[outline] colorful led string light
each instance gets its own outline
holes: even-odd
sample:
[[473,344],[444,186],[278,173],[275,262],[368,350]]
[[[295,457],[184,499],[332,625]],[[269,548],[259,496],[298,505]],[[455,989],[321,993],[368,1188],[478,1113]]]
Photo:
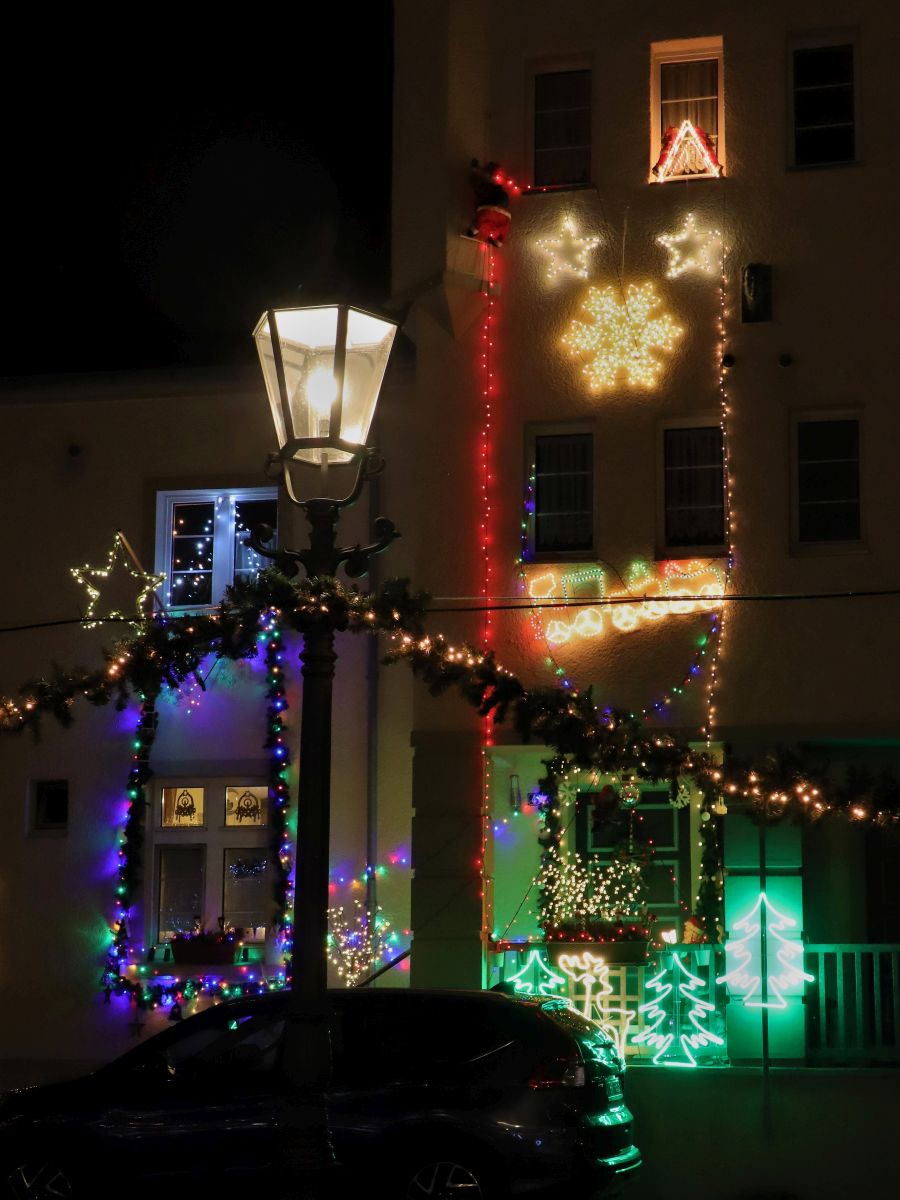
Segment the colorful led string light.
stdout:
[[290,818],[290,752],[285,736],[284,715],[288,707],[286,688],[282,634],[277,610],[271,610],[262,616],[263,628],[258,640],[264,646],[266,671],[267,727],[265,746],[270,753],[268,780],[270,808],[270,858],[275,876],[273,884],[276,929],[285,982],[291,982],[292,969],[294,894],[292,880],[292,852]]
[[114,918],[110,930],[111,939],[101,980],[105,1003],[109,1003],[113,992],[119,990],[122,980],[122,968],[127,965],[131,948],[129,921],[141,863],[141,854],[144,838],[144,823],[147,804],[145,788],[151,773],[149,759],[158,724],[155,695],[143,695],[132,748],[132,762],[126,787],[126,815],[119,838],[114,905]]

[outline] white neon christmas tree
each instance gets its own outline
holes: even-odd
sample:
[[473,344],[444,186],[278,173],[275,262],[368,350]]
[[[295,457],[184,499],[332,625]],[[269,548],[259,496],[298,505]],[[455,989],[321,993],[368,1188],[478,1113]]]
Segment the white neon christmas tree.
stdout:
[[[742,935],[725,943],[726,961],[734,965],[716,981],[728,984],[730,992],[740,998],[746,1007],[785,1009],[788,1003],[783,991],[815,978],[802,969],[803,947],[801,941],[785,935],[787,931],[796,930],[797,922],[776,908],[762,891],[750,911],[734,923],[733,931]],[[762,992],[761,935],[763,914],[765,918],[768,947],[765,999]]]
[[[688,1068],[697,1067],[694,1051],[708,1045],[723,1045],[723,1039],[704,1026],[710,1013],[714,1011],[714,1005],[700,996],[697,991],[704,986],[703,980],[691,972],[677,954],[672,954],[672,967],[666,966],[646,984],[647,988],[655,994],[652,999],[639,1006],[638,1012],[646,1015],[647,1024],[632,1038],[632,1045],[644,1044],[656,1050],[653,1060],[654,1065]],[[684,1011],[685,1002],[689,1006],[686,1015]]]
[[564,977],[556,973],[538,949],[531,951],[526,961],[517,973],[509,977],[508,981],[514,984],[515,992],[524,995],[534,995],[535,983],[535,969],[537,973],[537,986],[539,994],[552,997],[565,983]]

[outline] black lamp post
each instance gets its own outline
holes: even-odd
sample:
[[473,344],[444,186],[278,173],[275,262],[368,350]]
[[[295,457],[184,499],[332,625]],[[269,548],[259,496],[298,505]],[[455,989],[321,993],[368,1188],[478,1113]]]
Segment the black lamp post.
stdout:
[[[279,445],[269,461],[280,466],[285,493],[292,503],[303,509],[309,524],[309,545],[299,550],[266,546],[274,532],[264,525],[255,529],[248,542],[258,553],[275,561],[283,573],[293,578],[302,566],[310,578],[333,578],[341,564],[352,579],[366,574],[370,557],[385,550],[398,535],[391,521],[378,518],[373,543],[340,548],[335,544],[340,511],[357,501],[364,484],[384,467],[380,456],[366,442],[397,329],[394,321],[344,305],[266,311],[254,331]],[[326,956],[330,807],[332,694],[335,660],[333,620],[325,612],[321,620],[306,631],[301,655],[303,687],[300,739],[293,973],[283,1067],[292,1092],[283,1125],[286,1165],[296,1187],[298,1176],[314,1196],[332,1161],[325,1096],[330,1070]],[[332,466],[356,468],[355,484],[344,498],[297,498],[292,471],[317,465],[324,483]]]

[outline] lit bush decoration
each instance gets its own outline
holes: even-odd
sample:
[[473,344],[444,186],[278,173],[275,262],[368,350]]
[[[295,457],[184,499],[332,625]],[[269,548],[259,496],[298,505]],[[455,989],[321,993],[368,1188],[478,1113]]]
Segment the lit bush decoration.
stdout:
[[714,229],[704,230],[698,226],[695,215],[691,212],[686,215],[684,223],[679,232],[657,236],[656,241],[668,251],[670,257],[666,274],[668,278],[675,278],[687,272],[692,271],[711,276],[720,275],[722,270],[723,237],[720,231]]
[[397,948],[398,938],[380,907],[376,906],[374,913],[367,910],[363,904],[354,900],[349,914],[341,904],[328,909],[328,932],[326,941],[328,957],[347,987],[354,986],[384,963],[392,950]]
[[565,217],[559,235],[554,238],[540,238],[536,244],[539,250],[548,256],[547,277],[552,280],[565,273],[585,280],[589,274],[588,257],[600,242],[599,236],[578,236],[572,217]]
[[650,390],[656,386],[663,366],[659,353],[670,353],[683,330],[668,313],[660,312],[661,301],[651,281],[641,285],[627,285],[623,300],[612,286],[602,289],[590,287],[583,305],[586,321],[573,320],[562,340],[569,352],[585,360],[583,370],[592,391],[599,392],[623,385]]

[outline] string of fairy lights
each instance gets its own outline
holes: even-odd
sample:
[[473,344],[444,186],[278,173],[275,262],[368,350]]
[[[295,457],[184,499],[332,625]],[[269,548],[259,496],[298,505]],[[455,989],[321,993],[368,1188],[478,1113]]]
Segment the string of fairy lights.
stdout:
[[[486,299],[480,334],[480,386],[482,401],[479,480],[480,518],[479,526],[480,590],[485,606],[482,627],[482,644],[488,651],[493,647],[494,618],[490,603],[494,588],[494,570],[491,551],[493,540],[493,447],[494,413],[498,390],[495,351],[497,309],[495,293],[496,267],[494,248],[486,242],[483,246],[485,265],[484,287]],[[481,842],[479,857],[475,864],[480,882],[480,897],[482,909],[482,943],[486,945],[491,933],[493,901],[490,836],[493,780],[492,771],[493,721],[487,715],[482,722],[482,751]]]

